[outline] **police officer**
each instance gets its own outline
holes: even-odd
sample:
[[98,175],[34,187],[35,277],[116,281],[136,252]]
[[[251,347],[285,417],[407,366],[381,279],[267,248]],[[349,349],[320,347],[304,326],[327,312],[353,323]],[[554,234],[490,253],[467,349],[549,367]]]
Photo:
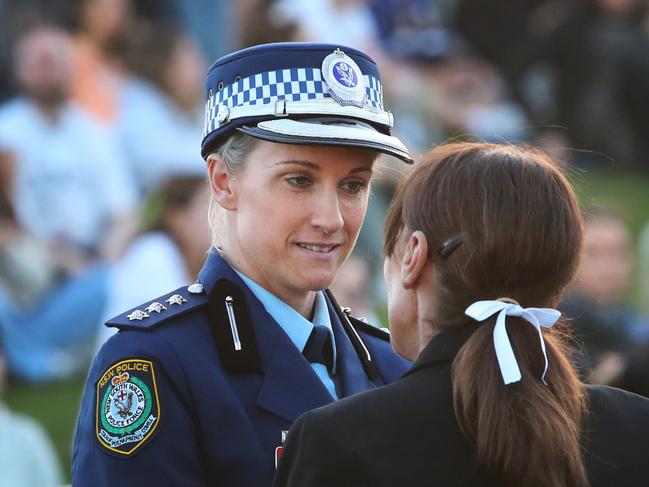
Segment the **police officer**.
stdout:
[[382,152],[412,163],[404,144],[389,134],[393,116],[383,108],[381,82],[376,64],[362,52],[334,45],[286,43],[256,46],[223,57],[212,66],[207,74],[206,119],[201,152],[207,162],[212,198],[210,214],[214,244],[195,283],[145,303],[106,323],[120,330],[101,348],[90,370],[74,440],[72,475],[76,487],[112,485],[201,486],[270,486],[287,429],[301,413],[345,396],[382,385],[399,378],[409,364],[391,351],[388,334],[357,320],[341,309],[327,289],[356,241],[366,210],[374,160]]

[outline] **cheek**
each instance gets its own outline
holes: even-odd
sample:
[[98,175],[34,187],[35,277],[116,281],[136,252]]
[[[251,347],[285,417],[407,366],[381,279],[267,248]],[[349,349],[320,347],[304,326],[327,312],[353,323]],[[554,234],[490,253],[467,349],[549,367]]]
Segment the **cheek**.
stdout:
[[366,196],[344,204],[343,209],[343,217],[345,222],[345,226],[349,234],[354,235],[358,234],[363,223],[366,214],[368,201]]

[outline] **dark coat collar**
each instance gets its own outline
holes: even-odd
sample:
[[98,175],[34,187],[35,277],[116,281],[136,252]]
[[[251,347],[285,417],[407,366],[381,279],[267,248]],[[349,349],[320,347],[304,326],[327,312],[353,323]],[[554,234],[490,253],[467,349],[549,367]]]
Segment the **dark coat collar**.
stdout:
[[473,324],[442,332],[434,336],[422,351],[419,356],[405,376],[409,375],[416,371],[434,364],[453,361],[462,346],[477,328]]

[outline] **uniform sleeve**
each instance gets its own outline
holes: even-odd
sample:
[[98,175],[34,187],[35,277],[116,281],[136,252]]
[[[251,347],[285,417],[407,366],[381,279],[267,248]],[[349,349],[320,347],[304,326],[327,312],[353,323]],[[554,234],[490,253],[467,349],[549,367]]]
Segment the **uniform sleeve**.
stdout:
[[349,449],[343,442],[337,441],[336,436],[330,433],[336,430],[327,422],[332,418],[325,418],[317,411],[312,411],[301,416],[292,426],[287,438],[275,477],[274,487],[329,487],[333,486],[342,487],[347,486],[362,487],[370,485],[369,479],[359,467],[360,463],[355,460],[356,454]]
[[82,400],[72,453],[72,484],[76,487],[141,486],[145,485],[203,487],[207,485],[201,463],[198,433],[191,414],[191,404],[182,366],[173,349],[154,331],[122,331],[109,339],[99,352],[91,368]]

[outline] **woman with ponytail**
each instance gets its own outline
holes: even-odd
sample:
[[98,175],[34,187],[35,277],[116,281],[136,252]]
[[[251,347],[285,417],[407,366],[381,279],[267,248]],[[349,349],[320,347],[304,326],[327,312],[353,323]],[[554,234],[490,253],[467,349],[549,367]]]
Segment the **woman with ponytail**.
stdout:
[[521,486],[548,487],[627,486],[649,485],[649,400],[617,389],[580,383],[565,346],[566,325],[555,308],[575,272],[580,257],[582,230],[580,211],[573,190],[557,164],[534,149],[502,145],[463,143],[443,146],[429,153],[407,178],[394,199],[386,221],[385,266],[393,347],[403,356],[417,361],[400,381],[305,414],[292,426],[276,476],[276,486]]

